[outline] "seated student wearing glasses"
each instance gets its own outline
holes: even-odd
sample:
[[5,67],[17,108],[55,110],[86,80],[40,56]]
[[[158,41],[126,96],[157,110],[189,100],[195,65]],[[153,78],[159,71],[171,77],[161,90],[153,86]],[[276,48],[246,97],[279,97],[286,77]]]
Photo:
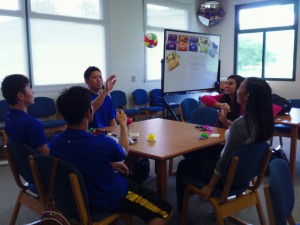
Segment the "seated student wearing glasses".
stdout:
[[[170,204],[160,199],[156,193],[144,188],[139,184],[127,179],[128,169],[121,161],[125,160],[129,150],[128,145],[128,137],[126,124],[127,118],[126,114],[121,110],[117,112],[116,117],[120,126],[119,143],[103,134],[93,135],[87,131],[89,122],[93,120],[93,107],[90,100],[90,94],[89,90],[83,87],[76,86],[64,91],[58,98],[57,101],[58,110],[67,122],[68,126],[67,130],[53,137],[51,141],[50,155],[60,158],[76,166],[82,173],[85,179],[91,207],[95,210],[111,212],[116,212],[132,214],[138,216],[147,224],[167,224],[172,214],[172,208]],[[111,162],[119,163],[118,172],[116,172],[112,166]]]
[[44,131],[42,124],[38,120],[32,116],[28,114],[28,107],[34,103],[34,92],[30,87],[28,78],[23,75],[17,74],[11,74],[13,75],[6,76],[2,82],[1,91],[2,89],[2,94],[7,101],[9,105],[10,109],[8,113],[7,117],[5,121],[5,132],[7,133],[8,139],[20,143],[25,144],[36,150],[40,153],[49,154],[49,145],[46,137]]

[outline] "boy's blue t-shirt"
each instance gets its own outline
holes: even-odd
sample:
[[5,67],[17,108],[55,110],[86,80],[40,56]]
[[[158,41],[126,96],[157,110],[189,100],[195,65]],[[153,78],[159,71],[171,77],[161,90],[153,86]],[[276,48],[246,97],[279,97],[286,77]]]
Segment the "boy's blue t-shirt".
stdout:
[[[93,121],[89,123],[89,128],[100,128],[110,126],[110,120],[116,118],[116,114],[114,106],[112,101],[110,97],[108,96],[106,96],[102,104],[98,110],[94,112],[94,114]],[[95,94],[91,92],[91,101],[92,101],[99,96]]]
[[114,162],[123,161],[126,156],[122,147],[112,139],[103,134],[95,136],[85,131],[81,130],[68,129],[62,133],[56,135],[51,139],[50,146],[50,155],[60,158],[70,163],[79,169],[82,173],[85,180],[91,206],[92,207],[106,211],[112,211],[116,209],[127,194],[128,190],[126,177],[116,172],[115,171],[110,162]]
[[46,144],[49,146],[42,124],[37,119],[25,112],[21,110],[15,109],[10,109],[8,113],[7,117],[5,121],[5,130],[9,139],[10,140],[24,144],[25,144],[35,149],[42,146]]

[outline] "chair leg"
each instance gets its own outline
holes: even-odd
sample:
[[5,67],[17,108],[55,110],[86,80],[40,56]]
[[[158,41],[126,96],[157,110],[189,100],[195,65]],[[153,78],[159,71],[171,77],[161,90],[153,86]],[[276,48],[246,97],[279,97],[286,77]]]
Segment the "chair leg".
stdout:
[[173,170],[173,159],[169,159],[169,174],[170,176],[174,176],[175,175],[177,170]]
[[224,219],[222,215],[221,210],[220,210],[218,201],[215,199],[211,199],[211,201],[210,201],[212,204],[214,209],[216,221],[217,223],[217,225],[224,225]]
[[279,140],[281,147],[283,147],[283,143],[282,136],[279,136]]
[[189,187],[186,187],[185,192],[184,190],[184,194],[182,209],[180,219],[180,225],[186,225],[187,223],[187,218],[189,202],[190,197],[193,195],[189,189]]
[[263,213],[263,211],[259,196],[258,191],[255,191],[255,193],[257,201],[256,207],[260,222],[261,225],[266,225],[266,223]]
[[270,140],[269,143],[270,141],[270,146],[273,146],[273,136],[271,136]]
[[15,225],[18,215],[21,205],[20,201],[21,199],[22,193],[22,189],[19,193],[14,209],[10,220],[9,225]]

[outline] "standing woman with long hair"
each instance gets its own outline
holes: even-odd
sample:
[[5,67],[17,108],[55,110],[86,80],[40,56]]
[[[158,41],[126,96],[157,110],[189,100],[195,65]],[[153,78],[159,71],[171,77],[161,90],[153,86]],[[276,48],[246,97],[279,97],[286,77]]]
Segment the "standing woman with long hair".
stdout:
[[242,82],[237,92],[237,101],[245,110],[244,114],[237,119],[233,121],[229,129],[225,131],[226,143],[220,155],[214,159],[209,160],[205,159],[193,159],[191,158],[182,160],[178,166],[176,177],[177,207],[177,211],[181,212],[182,206],[183,195],[185,187],[184,182],[184,178],[191,175],[197,177],[202,180],[206,180],[208,184],[201,189],[203,199],[207,200],[215,187],[221,179],[224,170],[228,155],[234,150],[242,146],[254,143],[268,141],[273,134],[274,126],[272,104],[272,91],[268,83],[264,79],[252,77]]

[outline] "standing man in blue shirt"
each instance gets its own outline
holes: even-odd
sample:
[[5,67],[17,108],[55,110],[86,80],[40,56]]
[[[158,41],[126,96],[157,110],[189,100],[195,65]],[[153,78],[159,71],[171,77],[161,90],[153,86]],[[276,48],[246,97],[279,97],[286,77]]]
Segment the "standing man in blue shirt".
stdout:
[[6,99],[10,107],[7,117],[5,121],[5,130],[7,134],[9,140],[25,144],[35,149],[40,153],[48,154],[49,152],[48,142],[46,137],[41,123],[35,118],[28,114],[28,107],[34,103],[34,92],[30,87],[28,78],[23,75],[17,74],[11,74],[13,75],[6,76],[2,82],[1,88],[3,97]]
[[105,88],[103,90],[103,78],[100,69],[94,66],[89,66],[84,73],[85,84],[86,82],[91,93],[90,97],[94,108],[94,119],[90,122],[89,127],[92,128],[98,128],[117,125],[115,118],[116,118],[116,114],[114,106],[112,100],[108,94],[113,88],[116,82],[116,77],[117,76],[113,75],[108,78],[106,82]]

